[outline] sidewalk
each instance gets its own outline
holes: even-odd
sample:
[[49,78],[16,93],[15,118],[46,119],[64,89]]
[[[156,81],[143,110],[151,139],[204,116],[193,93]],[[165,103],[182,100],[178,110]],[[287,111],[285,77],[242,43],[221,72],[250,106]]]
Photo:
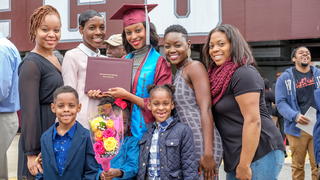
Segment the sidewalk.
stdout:
[[[17,178],[17,173],[18,153],[18,149],[19,135],[17,135],[14,139],[7,153],[8,157],[8,166],[9,176],[9,180],[16,180]],[[287,148],[288,157],[285,160],[285,162],[284,166],[281,171],[279,178],[279,180],[286,180],[291,179],[291,153],[288,147]],[[306,158],[305,173],[305,179],[307,180],[311,179],[311,170],[308,157]],[[225,173],[223,169],[223,165],[221,165],[219,172],[220,176],[220,180],[224,180],[225,178]]]
[[18,147],[19,139],[20,135],[16,135],[14,139],[7,152],[8,166],[9,176],[9,180],[16,180],[17,178],[17,173],[18,155]]

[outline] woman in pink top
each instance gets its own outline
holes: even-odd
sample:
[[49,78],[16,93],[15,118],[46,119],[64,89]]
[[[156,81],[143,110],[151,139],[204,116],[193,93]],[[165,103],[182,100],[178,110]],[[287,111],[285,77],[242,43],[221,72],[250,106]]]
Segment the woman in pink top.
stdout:
[[77,121],[81,123],[84,127],[89,128],[88,119],[93,116],[97,113],[97,106],[100,101],[95,98],[91,98],[84,91],[86,75],[87,62],[88,56],[101,56],[98,48],[102,46],[105,35],[105,21],[103,17],[97,12],[93,10],[89,10],[82,13],[79,17],[79,31],[82,36],[83,42],[81,43],[75,48],[66,52],[63,62],[62,67],[62,74],[65,86],[66,84],[76,89],[79,94],[80,103],[82,104],[82,108],[80,112],[77,117]]

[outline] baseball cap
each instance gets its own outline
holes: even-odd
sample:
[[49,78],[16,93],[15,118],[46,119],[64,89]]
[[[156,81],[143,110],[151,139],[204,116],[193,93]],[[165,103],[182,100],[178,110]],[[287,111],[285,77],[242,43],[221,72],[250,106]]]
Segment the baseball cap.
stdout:
[[103,42],[106,44],[108,44],[112,46],[118,46],[122,45],[122,35],[120,34],[114,34],[112,35],[108,38],[108,39]]

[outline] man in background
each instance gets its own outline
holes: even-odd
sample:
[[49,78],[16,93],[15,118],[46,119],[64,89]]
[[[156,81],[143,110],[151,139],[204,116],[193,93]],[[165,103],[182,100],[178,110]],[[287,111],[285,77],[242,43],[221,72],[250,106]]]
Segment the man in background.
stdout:
[[[320,70],[312,66],[311,65],[311,55],[309,49],[303,46],[301,46],[292,50],[291,58],[295,65],[295,66],[285,70],[277,80],[275,92],[277,109],[284,119],[284,131],[289,142],[290,149],[292,153],[292,180],[304,180],[304,169],[306,154],[308,152],[312,173],[312,180],[316,180],[317,176],[317,171],[314,152],[313,141],[313,136],[296,127],[297,124],[306,125],[310,123],[310,119],[304,115],[310,107],[317,109],[316,104],[318,104],[320,100],[320,94],[315,95],[315,92],[320,91]],[[320,148],[318,153],[316,153],[317,160],[320,161]],[[315,141],[316,149],[320,146],[320,143]],[[315,138],[316,140],[316,135],[314,132]]]
[[7,180],[8,178],[7,156],[6,154],[9,147],[18,130],[18,119],[17,112],[20,108],[19,100],[18,87],[18,69],[21,59],[18,49],[6,38],[5,39],[0,31],[0,180]]
[[115,35],[111,35],[108,39],[104,41],[106,45],[106,51],[107,57],[121,58],[122,57],[127,54],[126,53],[124,47],[123,47],[121,34],[113,34]]

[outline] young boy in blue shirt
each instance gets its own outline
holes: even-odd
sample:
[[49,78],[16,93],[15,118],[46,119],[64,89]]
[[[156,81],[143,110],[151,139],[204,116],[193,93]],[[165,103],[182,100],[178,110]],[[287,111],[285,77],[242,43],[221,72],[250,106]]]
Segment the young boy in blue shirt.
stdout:
[[42,155],[43,177],[45,179],[94,179],[99,178],[99,165],[95,158],[89,130],[85,129],[81,124],[76,121],[77,113],[81,110],[81,105],[79,102],[78,94],[75,89],[69,86],[63,86],[55,90],[53,95],[54,101],[51,105],[51,109],[56,115],[58,121],[45,132],[43,134],[41,138],[41,151]]

